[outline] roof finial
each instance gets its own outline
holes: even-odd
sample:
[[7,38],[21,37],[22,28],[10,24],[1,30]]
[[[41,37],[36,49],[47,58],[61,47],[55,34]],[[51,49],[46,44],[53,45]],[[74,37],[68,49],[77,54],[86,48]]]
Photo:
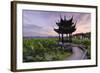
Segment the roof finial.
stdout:
[[66,16],[64,16],[64,20],[66,20]]
[[63,20],[60,14],[60,19],[61,23]]

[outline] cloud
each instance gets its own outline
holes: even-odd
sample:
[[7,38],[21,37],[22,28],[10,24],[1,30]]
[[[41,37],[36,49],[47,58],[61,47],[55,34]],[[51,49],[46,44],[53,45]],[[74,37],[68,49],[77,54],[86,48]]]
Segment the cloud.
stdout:
[[26,36],[51,36],[52,34],[52,36],[56,34],[56,32],[52,31],[54,30],[49,27],[47,28],[43,28],[43,25],[42,27],[35,24],[23,24],[23,35]]
[[83,33],[92,31],[91,30],[91,16],[88,12],[87,14],[80,15],[79,19],[78,19],[76,27],[78,29],[73,33],[81,33],[82,32]]
[[62,17],[66,16],[66,19],[70,19],[73,15],[73,20],[74,18],[73,22],[76,22],[77,20],[76,28],[78,29],[74,32],[76,33],[81,32],[85,32],[90,31],[91,25],[91,17],[90,13],[86,13],[72,12],[61,12],[47,11],[39,11],[27,10],[23,10],[23,36],[27,36],[25,35],[30,36],[54,36],[58,34],[53,30],[53,29],[57,27],[56,22],[60,19],[60,15],[62,15]]
[[46,34],[39,32],[37,32],[29,30],[24,32],[23,33],[24,37],[28,37],[37,36],[45,36]]
[[79,16],[81,17],[78,19],[78,24],[81,25],[86,25],[91,22],[91,18],[90,14],[84,14]]
[[39,30],[37,29],[42,29],[42,27],[37,25],[31,24],[23,24],[23,29],[28,29],[28,30],[32,29],[36,30],[34,29]]

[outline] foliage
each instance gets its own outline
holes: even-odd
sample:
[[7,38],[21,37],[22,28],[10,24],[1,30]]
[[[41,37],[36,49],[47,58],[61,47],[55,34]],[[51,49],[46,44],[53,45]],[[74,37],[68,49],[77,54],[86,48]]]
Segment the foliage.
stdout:
[[62,47],[55,44],[57,44],[56,39],[57,38],[35,38],[31,39],[24,39],[23,42],[23,62],[30,62],[45,61],[50,61],[59,60],[63,60],[68,57],[71,53],[69,51],[65,51],[65,50],[61,48]]
[[85,50],[86,48],[88,52],[88,58],[92,58],[90,57],[91,53],[91,40],[89,39],[83,39],[73,38],[73,43],[81,45],[84,45],[85,46]]

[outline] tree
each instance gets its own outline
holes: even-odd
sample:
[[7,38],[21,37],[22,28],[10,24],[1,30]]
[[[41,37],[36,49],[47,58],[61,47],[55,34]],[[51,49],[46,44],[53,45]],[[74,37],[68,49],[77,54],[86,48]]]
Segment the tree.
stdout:
[[[64,16],[63,20],[61,16],[60,17],[60,21],[58,22],[56,22],[56,24],[58,27],[58,29],[55,29],[53,30],[59,34],[59,41],[63,43],[66,42],[71,42],[72,40],[72,33],[75,32],[76,28],[76,23],[73,23],[73,17],[71,18],[72,19],[66,20],[66,16]],[[64,38],[64,34],[66,34],[66,41]]]

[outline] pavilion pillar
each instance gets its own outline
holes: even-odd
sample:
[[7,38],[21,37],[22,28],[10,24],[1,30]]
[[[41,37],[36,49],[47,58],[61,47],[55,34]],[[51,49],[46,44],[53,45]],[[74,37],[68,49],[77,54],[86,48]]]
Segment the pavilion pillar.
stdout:
[[63,33],[62,35],[62,44],[64,40],[63,37]]
[[59,34],[59,43],[60,41],[60,32]]
[[69,41],[72,42],[72,33],[68,35],[71,35],[69,37]]
[[68,34],[66,34],[66,41],[68,41]]

